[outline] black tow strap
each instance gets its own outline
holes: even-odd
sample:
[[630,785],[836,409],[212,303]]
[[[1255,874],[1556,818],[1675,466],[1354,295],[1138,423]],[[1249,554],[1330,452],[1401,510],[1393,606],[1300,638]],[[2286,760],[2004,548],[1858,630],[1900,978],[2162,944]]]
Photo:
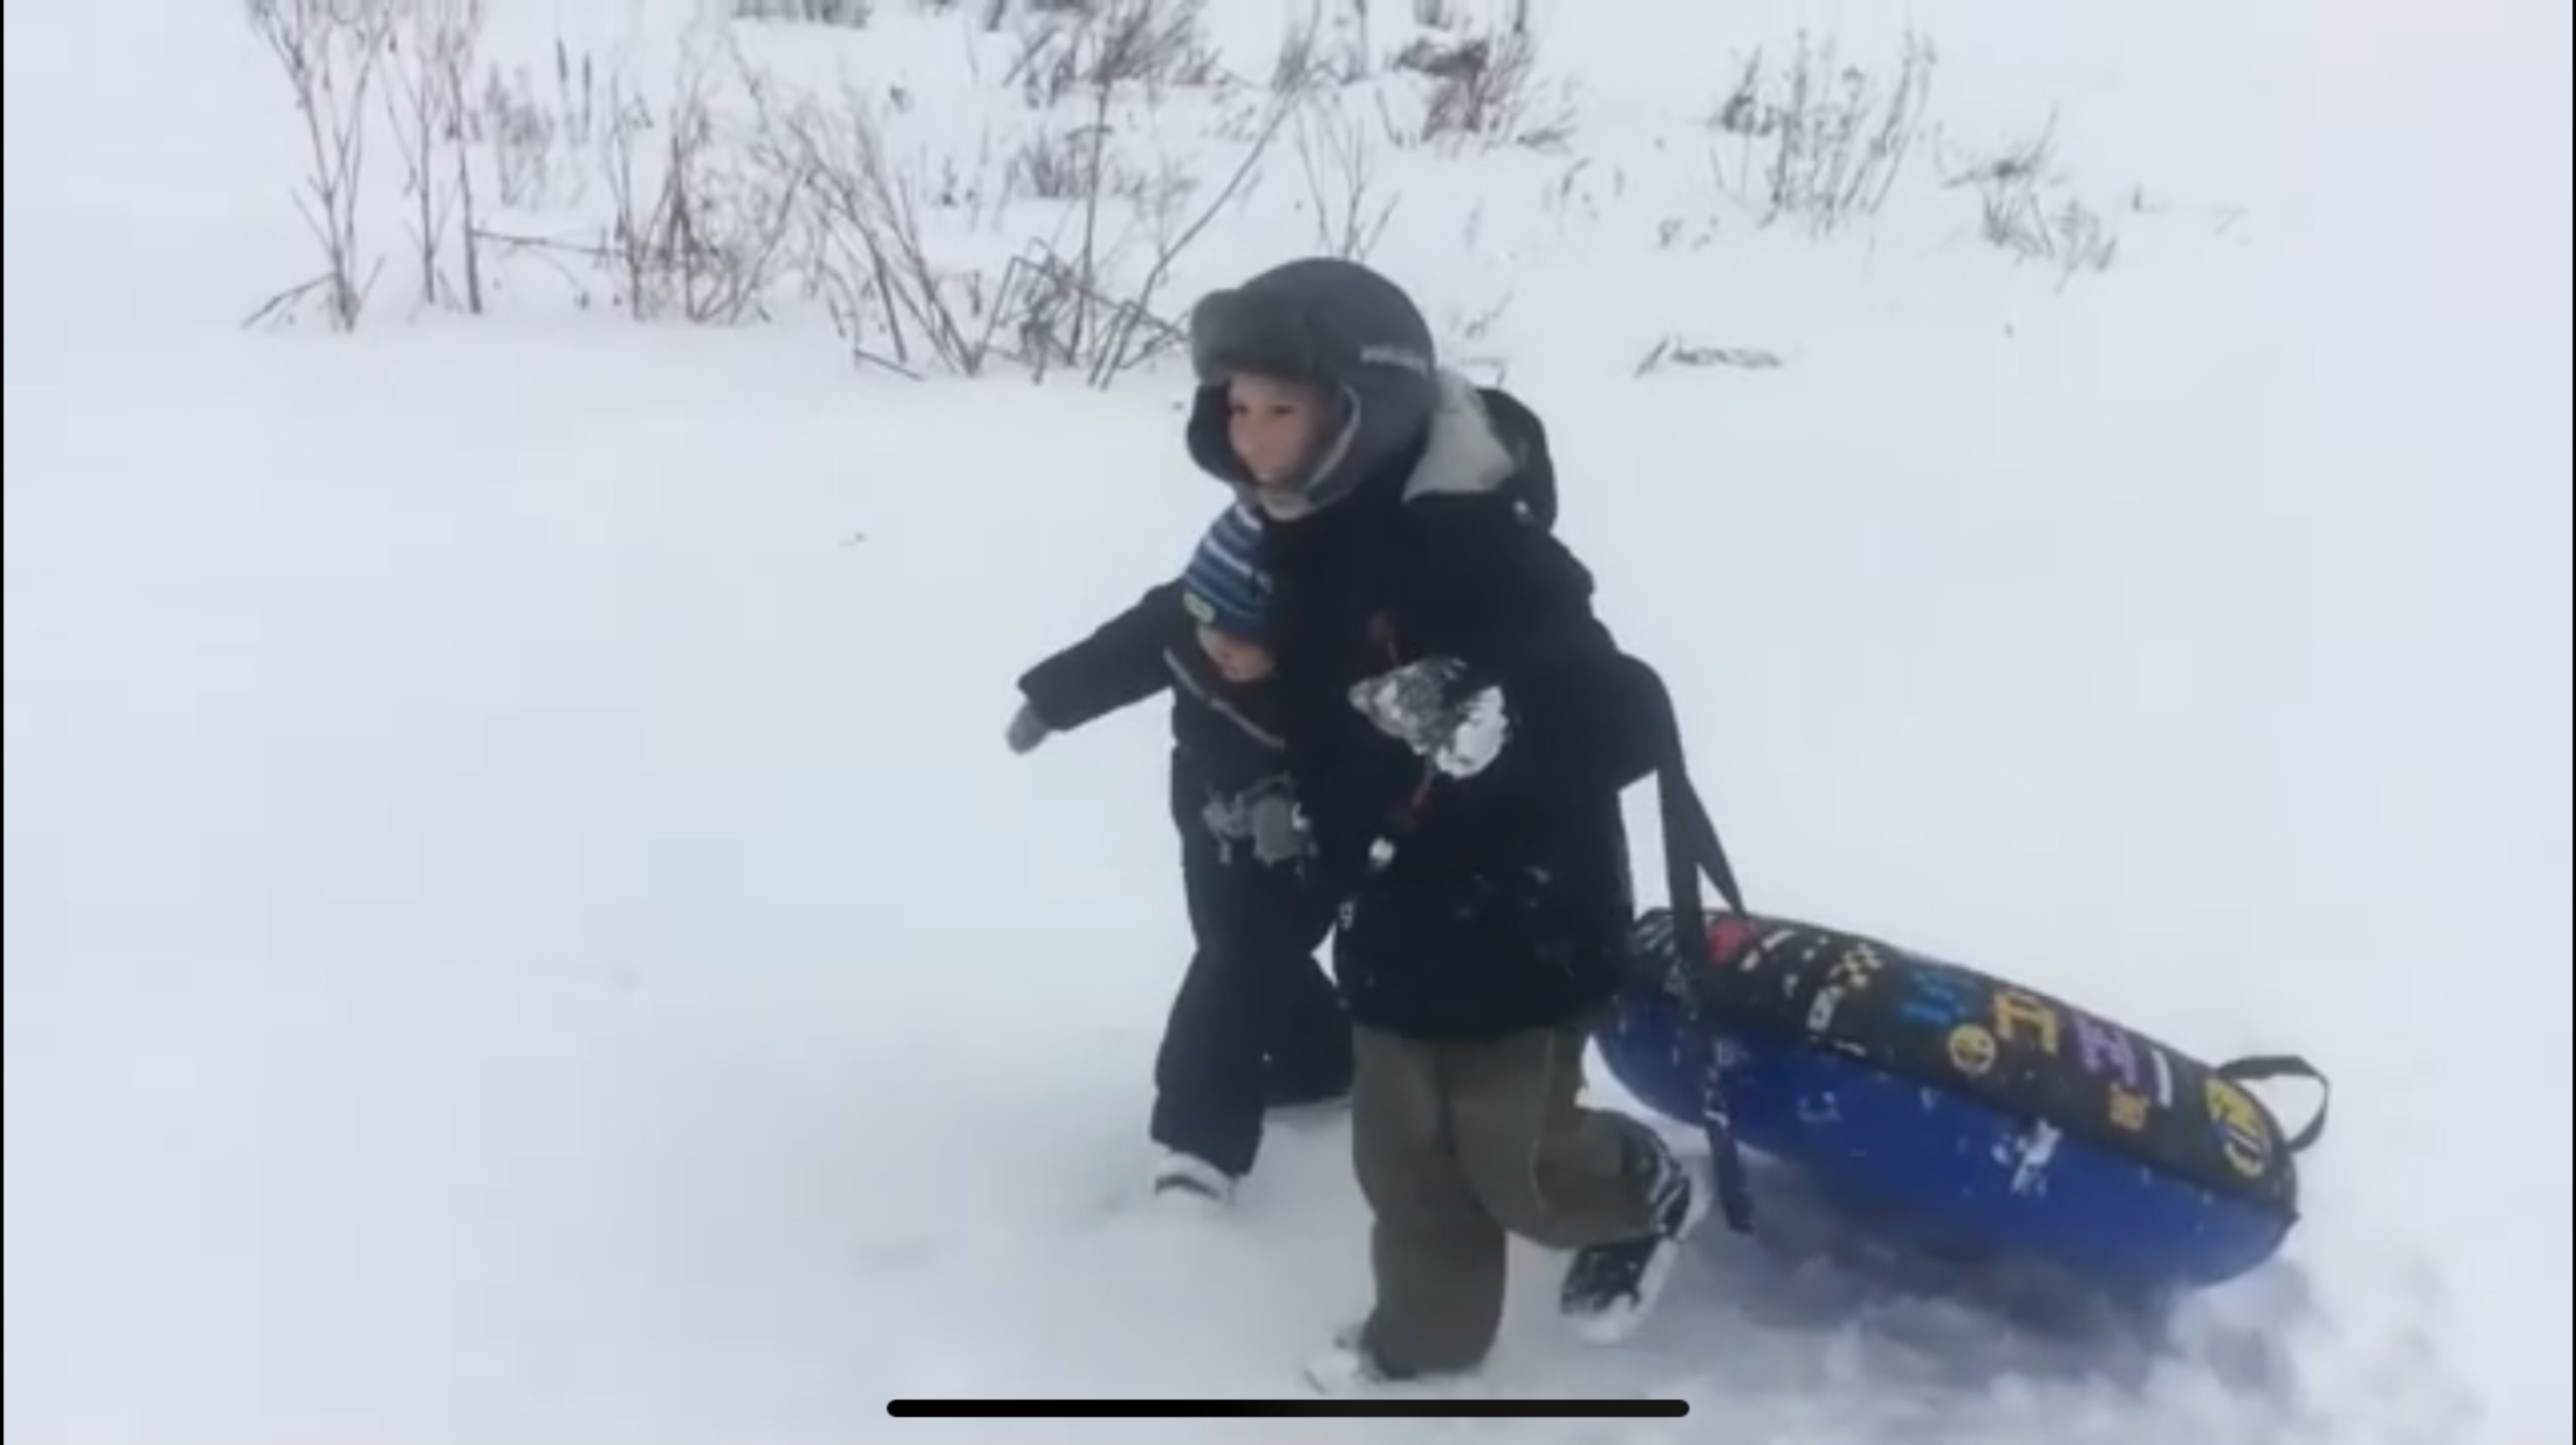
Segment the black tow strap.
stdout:
[[2213,1071],[2218,1077],[2237,1082],[2259,1082],[2278,1079],[2300,1079],[2315,1083],[2320,1091],[2316,1112],[2307,1125],[2290,1135],[2284,1142],[2288,1152],[2294,1155],[2305,1152],[2320,1140],[2326,1127],[2332,1087],[2326,1075],[2305,1059],[2294,1055],[2259,1055],[2235,1059],[2215,1066]]
[[1667,687],[1653,669],[1639,661],[1638,669],[1650,684],[1661,722],[1656,775],[1674,941],[1680,960],[1693,1030],[1702,1052],[1701,1123],[1710,1151],[1718,1208],[1728,1227],[1738,1233],[1751,1233],[1752,1207],[1746,1172],[1726,1097],[1722,1055],[1709,986],[1714,969],[1699,881],[1704,874],[1728,907],[1739,916],[1745,913],[1741,891],[1713,823],[1689,777],[1678,717]]

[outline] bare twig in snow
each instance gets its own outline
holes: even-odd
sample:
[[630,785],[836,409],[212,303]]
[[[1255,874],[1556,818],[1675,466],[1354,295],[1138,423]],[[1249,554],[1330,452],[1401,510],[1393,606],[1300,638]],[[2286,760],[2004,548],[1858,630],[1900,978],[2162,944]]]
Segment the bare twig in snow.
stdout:
[[1382,239],[1401,197],[1376,191],[1374,159],[1367,128],[1346,116],[1337,104],[1300,109],[1297,150],[1316,229],[1318,250],[1343,259],[1366,260]]
[[1760,371],[1779,369],[1785,364],[1777,354],[1759,348],[1711,346],[1689,343],[1676,336],[1667,336],[1657,342],[1633,370],[1633,375],[1641,377],[1667,366],[1694,369],[1718,367]]
[[392,25],[390,5],[377,0],[247,0],[250,24],[286,76],[305,129],[308,172],[294,202],[323,255],[326,268],[320,293],[334,330],[354,330],[369,287],[359,279],[357,213],[364,171],[367,103],[379,68],[387,54]]
[[[482,0],[409,0],[387,44],[391,79],[386,107],[405,171],[404,194],[413,206],[410,228],[418,266],[422,305],[435,306],[459,298],[470,313],[483,308],[480,267],[475,245],[474,194],[466,140],[465,77],[470,73],[484,18]],[[460,234],[464,283],[461,299],[445,272],[444,257],[452,227]]]

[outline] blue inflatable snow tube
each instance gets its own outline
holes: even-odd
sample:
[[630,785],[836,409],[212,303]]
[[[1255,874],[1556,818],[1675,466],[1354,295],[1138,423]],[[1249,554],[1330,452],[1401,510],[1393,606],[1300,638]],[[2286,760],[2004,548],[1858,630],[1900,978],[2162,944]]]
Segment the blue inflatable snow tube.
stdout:
[[[1657,909],[1637,925],[1638,976],[1596,1038],[1611,1073],[1647,1107],[1683,1123],[1704,1123],[1707,1072],[1714,1067],[1734,1143],[1802,1169],[1830,1194],[1905,1221],[1906,1231],[1945,1248],[2043,1260],[2103,1285],[2150,1293],[2204,1286],[2240,1276],[2273,1256],[2299,1217],[2294,1158],[2323,1132],[2325,1079],[2297,1058],[2260,1058],[2213,1066],[2041,994],[1867,938],[1792,922],[1723,913],[1708,920],[1709,970],[1694,980],[1675,945],[1671,913]],[[2316,1118],[2295,1137],[2242,1085],[2274,1076],[2310,1079],[2322,1090]]]

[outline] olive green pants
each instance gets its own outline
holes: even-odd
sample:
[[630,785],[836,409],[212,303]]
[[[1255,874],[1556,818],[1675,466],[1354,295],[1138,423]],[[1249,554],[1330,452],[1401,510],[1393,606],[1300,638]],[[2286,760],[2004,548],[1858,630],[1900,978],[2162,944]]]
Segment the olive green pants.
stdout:
[[1550,1249],[1567,1250],[1634,1237],[1653,1227],[1632,1160],[1640,1122],[1578,1105],[1587,1027],[1529,1031],[1482,1044],[1419,1043],[1369,1029],[1356,1030],[1352,1108],[1354,1161],[1360,1187],[1373,1213],[1371,1254],[1376,1300],[1366,1328],[1369,1348],[1390,1367],[1411,1373],[1446,1373],[1481,1363],[1499,1331],[1505,1294],[1507,1235],[1516,1234]]

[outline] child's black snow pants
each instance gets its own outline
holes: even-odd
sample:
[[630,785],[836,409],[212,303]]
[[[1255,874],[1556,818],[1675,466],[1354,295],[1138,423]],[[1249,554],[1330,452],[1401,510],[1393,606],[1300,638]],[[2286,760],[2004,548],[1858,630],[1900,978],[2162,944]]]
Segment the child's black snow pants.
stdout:
[[1265,1110],[1272,1105],[1333,1099],[1349,1091],[1353,1066],[1351,1031],[1333,983],[1315,955],[1333,923],[1333,910],[1288,867],[1265,867],[1240,852],[1228,863],[1205,836],[1184,835],[1183,882],[1196,946],[1171,1010],[1155,1071],[1157,1095],[1149,1126],[1152,1140],[1239,1178],[1249,1172],[1259,1148]]

